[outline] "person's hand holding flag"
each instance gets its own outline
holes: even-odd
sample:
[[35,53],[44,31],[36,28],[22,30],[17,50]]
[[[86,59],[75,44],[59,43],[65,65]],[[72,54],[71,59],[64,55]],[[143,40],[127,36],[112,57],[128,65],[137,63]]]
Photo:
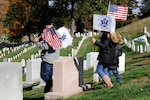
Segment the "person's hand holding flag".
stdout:
[[92,39],[92,43],[95,44],[96,40],[93,36]]

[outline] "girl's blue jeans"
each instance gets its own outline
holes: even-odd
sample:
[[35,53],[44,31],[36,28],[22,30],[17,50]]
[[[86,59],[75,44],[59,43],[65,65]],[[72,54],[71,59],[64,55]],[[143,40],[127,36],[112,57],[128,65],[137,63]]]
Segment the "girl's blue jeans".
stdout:
[[104,77],[105,75],[109,76],[108,69],[109,68],[105,66],[99,63],[98,63],[96,71],[99,75],[100,77]]

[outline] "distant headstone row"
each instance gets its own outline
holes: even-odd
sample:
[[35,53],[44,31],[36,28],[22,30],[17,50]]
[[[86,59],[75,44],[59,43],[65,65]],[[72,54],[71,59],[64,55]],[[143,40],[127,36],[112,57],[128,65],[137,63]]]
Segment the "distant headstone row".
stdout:
[[79,33],[81,32],[75,33],[75,37],[84,37],[82,36],[86,37],[90,37],[94,35],[98,35],[100,33],[96,32],[88,31],[85,33]]
[[[25,46],[24,49],[18,53],[18,54],[13,56],[9,58],[4,58],[3,61],[4,62],[11,62],[16,59],[20,57],[24,54],[27,53],[27,52],[37,46],[34,44],[31,46],[26,48]],[[31,59],[36,58],[38,58],[40,55],[41,50],[40,50],[35,54],[31,55]],[[0,54],[0,58],[4,57],[5,57],[6,53],[5,53],[6,51],[5,50],[5,52],[1,53],[3,54]],[[11,51],[12,52],[20,49],[20,47],[16,47],[12,49],[13,50],[14,51]],[[9,50],[7,50],[7,53],[8,51],[9,53],[11,49]],[[6,47],[5,49],[6,50]],[[17,49],[16,50],[16,48],[17,48]]]
[[[127,48],[131,48],[131,50],[136,52],[141,53],[150,52],[150,43],[149,45],[147,37],[150,37],[150,33],[148,32],[146,27],[144,27],[143,32],[144,35],[141,36],[134,39],[130,41],[125,38],[124,39],[124,43],[129,47]],[[136,41],[140,41],[144,43],[146,44],[144,45],[135,45],[135,39]]]
[[1,49],[3,50],[0,50],[0,58],[4,57],[6,54],[9,54],[16,51],[21,49],[22,48],[29,46],[29,44],[24,44],[14,47],[5,47]]
[[133,51],[141,53],[148,52],[150,52],[150,45],[145,45],[147,44],[143,45],[135,45],[135,43],[132,39],[132,41],[128,41],[125,37],[124,39],[124,43],[129,47],[127,48],[131,48],[132,50]]

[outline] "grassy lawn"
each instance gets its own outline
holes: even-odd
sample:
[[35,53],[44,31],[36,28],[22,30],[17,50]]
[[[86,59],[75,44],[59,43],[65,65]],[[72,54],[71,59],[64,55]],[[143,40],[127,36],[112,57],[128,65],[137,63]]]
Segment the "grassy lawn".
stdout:
[[[130,49],[129,49],[124,46],[122,48],[126,55],[126,64],[125,73],[121,74],[122,80],[123,78],[123,82],[121,85],[117,83],[115,78],[113,75],[111,78],[113,82],[114,86],[112,89],[105,89],[103,86],[102,82],[92,84],[92,88],[87,91],[85,91],[82,93],[71,97],[66,99],[67,100],[150,100],[150,93],[149,95],[150,87],[150,73],[149,75],[150,69],[150,63],[146,62],[147,61],[145,60],[150,61],[148,57],[150,57],[150,53],[140,54],[134,53],[136,52],[131,52]],[[92,82],[92,73],[94,72],[90,71],[94,69],[91,69],[86,72],[84,72],[85,76],[85,82]]]
[[[139,54],[135,52],[133,52],[125,46],[123,44],[122,49],[123,47],[123,52],[125,52],[126,56],[126,62],[125,73],[121,74],[122,80],[123,78],[123,82],[121,85],[117,83],[115,78],[113,75],[111,78],[113,82],[114,86],[112,89],[105,89],[103,86],[103,84],[101,80],[99,83],[93,83],[93,70],[92,68],[88,70],[84,71],[84,83],[88,83],[91,84],[92,87],[88,90],[81,93],[73,96],[66,99],[64,100],[149,100],[150,98],[150,93],[149,95],[150,87],[150,64],[149,60],[150,54],[150,53],[147,53]],[[43,92],[43,88],[39,88],[41,89],[31,90],[25,90],[24,88],[24,100],[42,100],[43,95],[44,96]]]

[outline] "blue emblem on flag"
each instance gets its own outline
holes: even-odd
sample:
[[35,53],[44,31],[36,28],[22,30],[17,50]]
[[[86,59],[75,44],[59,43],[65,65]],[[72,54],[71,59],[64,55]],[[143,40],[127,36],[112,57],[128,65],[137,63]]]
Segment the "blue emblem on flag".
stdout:
[[115,32],[116,24],[116,22],[113,16],[106,15],[102,15],[94,14],[93,23],[93,29],[101,31],[114,32]]
[[108,20],[106,18],[102,18],[104,19],[100,20],[101,22],[100,26],[105,27],[109,26],[108,25]]
[[145,39],[141,38],[136,39],[140,41],[145,41]]
[[62,41],[66,39],[66,34],[63,34],[61,38],[62,40]]

